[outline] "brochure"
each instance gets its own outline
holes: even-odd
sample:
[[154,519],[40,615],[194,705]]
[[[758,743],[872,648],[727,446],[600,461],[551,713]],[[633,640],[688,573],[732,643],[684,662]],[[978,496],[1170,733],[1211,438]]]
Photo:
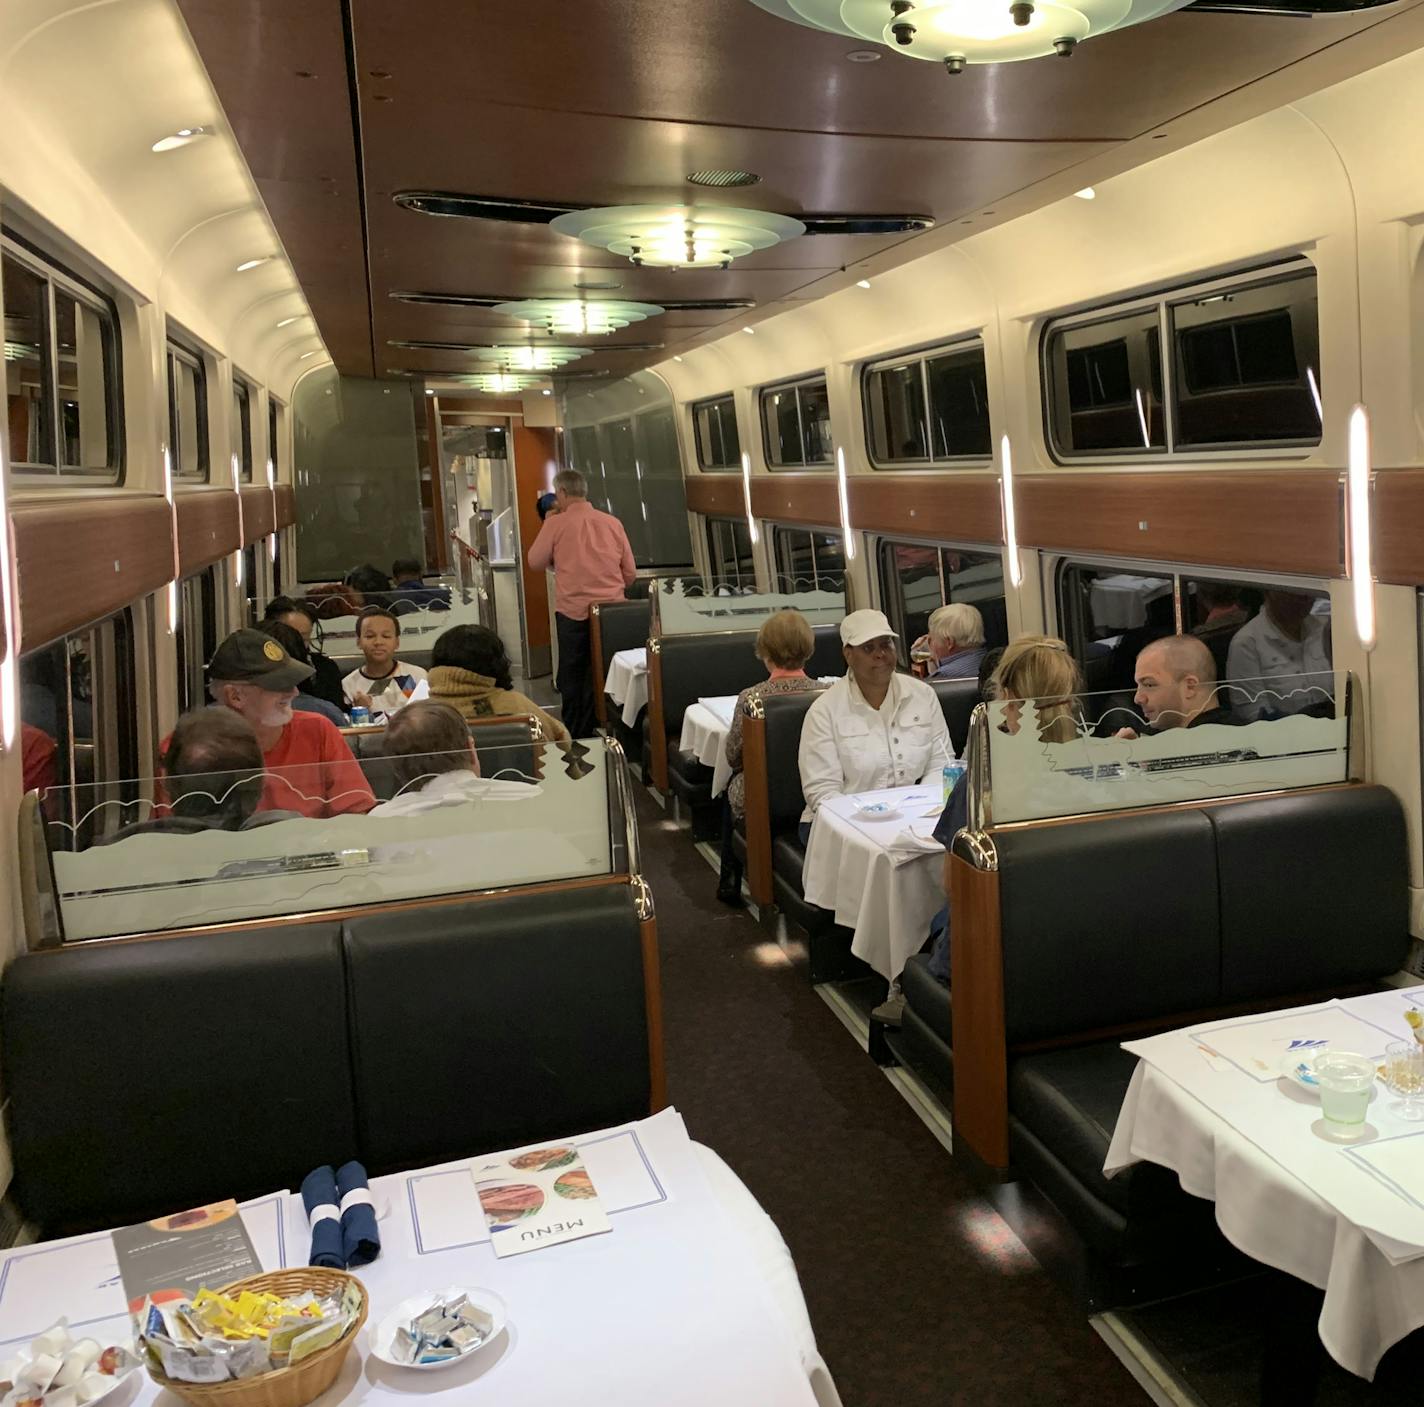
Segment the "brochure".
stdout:
[[498,1155],[475,1165],[471,1171],[496,1254],[500,1258],[609,1231],[611,1224],[578,1150],[570,1146],[547,1146]]
[[122,1285],[131,1313],[140,1313],[147,1297],[161,1308],[167,1303],[190,1299],[203,1287],[216,1290],[236,1280],[262,1273],[262,1268],[235,1201],[227,1200],[111,1231]]

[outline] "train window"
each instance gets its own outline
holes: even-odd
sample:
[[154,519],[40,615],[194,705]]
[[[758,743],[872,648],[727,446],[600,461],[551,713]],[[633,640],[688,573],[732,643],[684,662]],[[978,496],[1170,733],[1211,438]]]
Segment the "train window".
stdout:
[[707,518],[706,522],[708,537],[709,564],[713,586],[727,585],[742,591],[755,591],[756,586],[753,550],[747,523],[742,519]]
[[871,464],[878,467],[990,456],[991,444],[983,346],[975,342],[867,367],[862,383]]
[[220,637],[218,567],[213,567],[184,579],[179,586],[179,619],[177,636],[179,713],[204,705],[207,699],[205,675],[206,664],[216,649]]
[[[1059,569],[1058,590],[1060,633],[1081,664],[1088,693],[1134,692],[1136,657],[1150,641],[1180,632],[1197,636],[1209,648],[1218,680],[1252,681],[1279,676],[1320,674],[1333,668],[1329,593],[1302,583],[1177,574],[1163,569],[1094,566],[1066,563]],[[1310,701],[1303,692],[1298,700],[1276,699],[1270,706],[1274,713],[1289,713]],[[1251,701],[1239,697],[1234,708],[1248,718],[1257,716]]]
[[1234,445],[1265,442],[1319,444],[1321,429],[1317,288],[1314,270],[1293,277],[1170,305],[1174,352],[1173,423],[1175,445]]
[[121,464],[119,409],[119,351],[115,310],[106,298],[26,250],[7,244],[2,264],[8,421],[15,467],[22,472],[118,478]]
[[1046,341],[1045,361],[1050,423],[1055,448],[1062,456],[1119,451],[1150,452],[1166,449],[1166,431],[1163,413],[1160,315],[1156,306],[1114,318],[1055,329]]
[[815,591],[844,592],[846,564],[842,540],[839,535],[817,533],[806,529],[772,525],[771,543],[777,578],[776,589],[786,592]]
[[124,806],[100,806],[98,801],[136,802],[138,763],[136,654],[132,618],[127,611],[25,655],[20,660],[25,788],[49,789],[44,808],[50,822],[63,822],[73,843],[82,845],[95,836],[119,829],[124,823]]
[[169,433],[174,478],[206,482],[209,476],[208,410],[206,369],[201,355],[171,339],[167,345],[169,410]]
[[268,395],[268,432],[267,449],[274,482],[280,481],[283,463],[282,454],[282,441],[286,420],[286,406]]
[[903,663],[908,662],[909,645],[927,631],[929,617],[939,606],[953,602],[973,605],[983,617],[986,644],[992,649],[1007,644],[1007,619],[1001,556],[930,544],[882,541],[879,546],[879,579],[882,607],[901,636],[900,651]]
[[740,444],[733,395],[726,395],[696,403],[691,407],[698,466],[702,469],[731,469],[740,467]]
[[824,376],[763,389],[760,394],[760,401],[766,461],[773,468],[830,463],[833,457],[827,385]]
[[240,481],[246,483],[253,482],[253,449],[251,407],[251,389],[246,383],[235,376],[233,382],[233,400],[231,434],[231,451]]

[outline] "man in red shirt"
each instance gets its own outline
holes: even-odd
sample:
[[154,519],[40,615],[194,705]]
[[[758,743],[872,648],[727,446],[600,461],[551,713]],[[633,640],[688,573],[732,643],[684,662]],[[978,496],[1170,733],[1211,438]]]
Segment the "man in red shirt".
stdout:
[[559,658],[556,686],[562,701],[562,720],[573,739],[592,736],[596,728],[592,677],[589,614],[592,604],[622,599],[625,587],[633,583],[637,572],[629,540],[620,520],[588,504],[586,479],[578,470],[564,469],[554,476],[555,502],[527,555],[527,566],[538,572],[553,567],[555,574],[556,612]]
[[377,802],[368,781],[339,730],[320,714],[292,711],[298,684],[313,675],[312,668],[293,659],[276,640],[256,630],[242,628],[220,643],[209,664],[209,689],[215,702],[238,713],[251,725],[262,750],[266,777],[258,810],[284,810],[315,818],[369,811]]

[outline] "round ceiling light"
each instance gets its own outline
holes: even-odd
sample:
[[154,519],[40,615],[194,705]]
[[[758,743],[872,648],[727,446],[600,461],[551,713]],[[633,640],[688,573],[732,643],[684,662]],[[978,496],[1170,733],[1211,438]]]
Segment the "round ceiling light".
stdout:
[[487,392],[510,393],[541,386],[546,378],[536,375],[501,371],[500,372],[479,373],[455,378],[463,385]]
[[555,334],[602,335],[663,313],[664,309],[659,305],[621,300],[595,300],[539,298],[497,304],[494,312],[529,323]]
[[718,169],[696,171],[687,175],[686,181],[691,184],[708,188],[727,188],[751,186],[759,183],[762,178],[757,174],[741,170]]
[[556,369],[587,355],[590,349],[575,347],[550,345],[546,346],[491,346],[478,349],[475,354],[479,360],[498,363],[504,369],[514,371],[544,371]]
[[949,73],[961,73],[966,65],[1015,61],[1052,55],[1069,57],[1082,40],[1152,19],[1182,7],[1189,0],[751,0],[761,8],[784,19],[840,35],[880,42],[898,53],[944,64]]
[[568,212],[549,222],[555,232],[579,239],[626,258],[635,265],[667,269],[726,268],[734,259],[804,234],[805,226],[794,218],[769,212],[711,206],[635,205]]

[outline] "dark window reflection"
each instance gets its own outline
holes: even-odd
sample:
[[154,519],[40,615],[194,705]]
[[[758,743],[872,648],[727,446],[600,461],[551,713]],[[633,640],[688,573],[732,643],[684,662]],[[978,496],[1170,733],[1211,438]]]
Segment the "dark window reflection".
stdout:
[[987,386],[983,347],[977,346],[931,358],[926,364],[934,458],[977,457],[991,455],[991,443]]
[[881,600],[901,636],[901,663],[907,663],[909,646],[927,632],[930,615],[939,607],[952,602],[972,605],[979,611],[984,623],[986,645],[992,649],[1007,644],[1007,622],[1001,556],[927,545],[883,542],[880,548]]
[[877,462],[926,460],[929,456],[922,365],[919,361],[908,364],[874,369],[866,376],[865,389],[872,459]]
[[692,410],[698,463],[702,469],[740,467],[740,446],[733,398],[729,395],[695,405]]
[[233,417],[231,450],[238,467],[241,482],[253,482],[253,458],[250,390],[244,382],[234,380],[233,389]]
[[713,587],[726,586],[742,592],[754,591],[756,585],[752,546],[748,527],[744,519],[707,519]]
[[845,561],[843,543],[839,535],[815,533],[805,529],[776,526],[772,530],[772,545],[777,577],[775,589],[782,592],[813,591],[844,592]]
[[1052,332],[1048,349],[1048,386],[1053,433],[1059,449],[1068,453],[1114,450],[1149,450],[1165,448],[1159,316],[1155,308],[1109,320]]
[[50,380],[48,312],[48,286],[44,280],[7,255],[3,260],[4,350],[11,459],[17,464],[55,465],[55,454],[51,416],[52,398]]
[[829,463],[833,456],[827,388],[823,377],[816,380],[763,390],[760,398],[766,458],[770,465],[781,467]]

